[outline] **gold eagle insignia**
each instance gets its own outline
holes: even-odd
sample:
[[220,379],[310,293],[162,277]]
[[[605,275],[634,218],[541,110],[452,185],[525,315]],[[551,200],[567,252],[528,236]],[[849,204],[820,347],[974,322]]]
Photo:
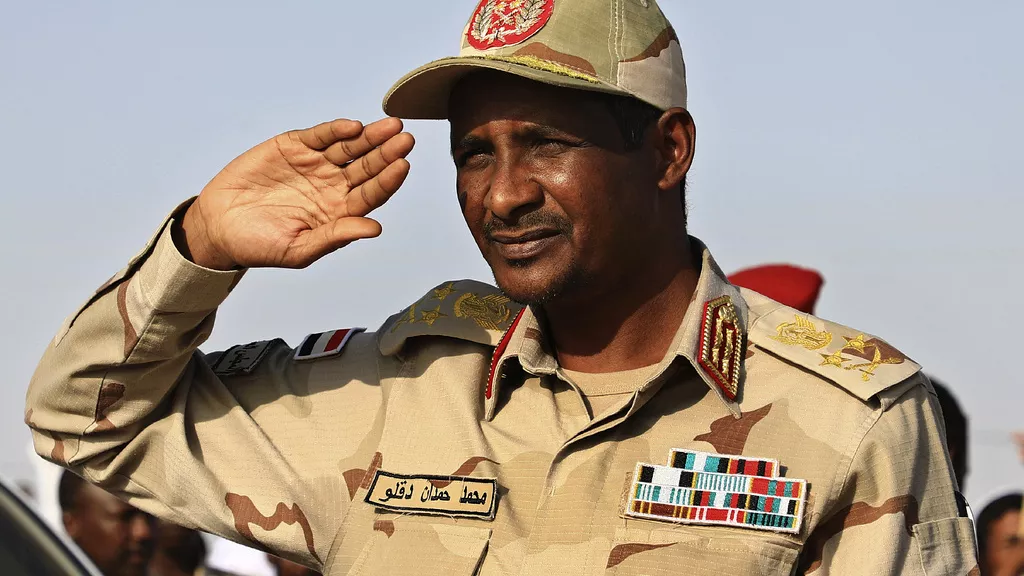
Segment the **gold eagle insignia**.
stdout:
[[465,293],[457,299],[454,305],[455,317],[472,319],[476,324],[485,329],[494,330],[503,330],[502,325],[508,321],[512,313],[508,305],[511,299],[500,294],[489,294],[482,297],[474,293]]
[[780,324],[777,328],[777,333],[772,339],[787,345],[797,345],[812,351],[821,349],[826,347],[832,342],[833,336],[830,332],[817,330],[816,326],[806,317],[795,315],[795,322]]

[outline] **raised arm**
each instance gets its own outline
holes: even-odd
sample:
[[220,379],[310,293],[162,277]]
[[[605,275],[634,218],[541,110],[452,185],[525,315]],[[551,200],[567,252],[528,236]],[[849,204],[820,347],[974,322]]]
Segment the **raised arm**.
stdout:
[[355,240],[377,236],[382,227],[365,215],[388,200],[410,170],[405,158],[414,143],[397,120],[389,119],[364,127],[357,122],[341,120],[278,136],[242,154],[213,179],[198,198],[175,210],[143,252],[70,317],[46,351],[28,389],[26,421],[32,429],[37,452],[157,515],[268,549],[319,568],[348,505],[345,487],[333,485],[340,466],[372,460],[371,437],[381,402],[376,345],[371,335],[352,339],[339,362],[313,366],[292,361],[292,350],[280,340],[239,347],[208,357],[196,351],[212,331],[215,311],[249,266],[302,267]]

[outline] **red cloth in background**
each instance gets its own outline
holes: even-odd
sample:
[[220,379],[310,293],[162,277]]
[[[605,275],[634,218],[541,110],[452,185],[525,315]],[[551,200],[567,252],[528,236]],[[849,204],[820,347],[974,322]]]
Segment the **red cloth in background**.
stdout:
[[824,280],[818,271],[784,264],[772,264],[741,270],[729,276],[729,281],[735,285],[753,290],[781,303],[812,315]]

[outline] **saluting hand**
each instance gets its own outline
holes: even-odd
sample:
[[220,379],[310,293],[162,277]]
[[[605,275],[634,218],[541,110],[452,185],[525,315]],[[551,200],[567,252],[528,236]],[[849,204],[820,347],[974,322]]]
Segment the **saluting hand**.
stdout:
[[386,202],[402,185],[411,168],[406,158],[415,144],[412,135],[402,132],[401,120],[389,118],[364,126],[356,121],[340,119],[303,130],[281,134],[251,149],[231,162],[204,189],[183,218],[177,244],[197,265],[225,271],[237,267],[270,267],[301,268],[358,239],[376,237],[381,233],[381,224],[365,216]]

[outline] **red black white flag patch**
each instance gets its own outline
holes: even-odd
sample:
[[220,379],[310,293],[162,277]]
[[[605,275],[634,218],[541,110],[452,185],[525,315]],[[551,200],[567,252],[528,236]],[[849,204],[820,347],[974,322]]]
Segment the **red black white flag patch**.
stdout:
[[301,345],[297,348],[294,356],[294,360],[309,360],[331,356],[339,354],[354,334],[365,331],[365,328],[350,328],[312,334],[306,337]]

